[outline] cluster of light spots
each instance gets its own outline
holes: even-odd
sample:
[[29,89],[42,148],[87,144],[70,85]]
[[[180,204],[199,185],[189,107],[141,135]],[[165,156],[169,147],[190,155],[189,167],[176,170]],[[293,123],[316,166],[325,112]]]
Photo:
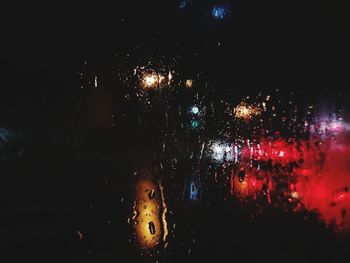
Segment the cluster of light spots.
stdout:
[[325,138],[327,135],[332,134],[334,135],[342,131],[346,130],[346,125],[342,118],[337,118],[336,115],[332,114],[322,114],[322,115],[316,118],[315,123],[310,125],[310,130],[312,134],[317,134]]
[[233,112],[235,117],[239,119],[243,119],[248,120],[252,118],[254,116],[256,116],[260,114],[260,110],[259,107],[252,105],[248,105],[247,103],[243,102],[242,102],[234,108]]
[[248,141],[240,145],[241,148],[240,155],[241,160],[248,161],[246,160],[263,161],[271,161],[272,164],[279,163],[283,165],[287,165],[289,163],[298,161],[301,157],[301,153],[296,144],[294,143],[290,143],[283,139],[271,139],[261,138],[258,143],[252,143]]
[[[234,166],[231,177],[227,176],[227,186],[230,184],[232,194],[242,199],[259,201],[263,198],[276,207],[296,204],[300,207],[319,211],[327,223],[336,222],[346,222],[349,227],[350,195],[348,188],[350,184],[347,177],[349,173],[348,160],[339,160],[345,156],[349,156],[349,143],[336,144],[331,140],[325,140],[328,135],[335,136],[344,132],[349,126],[343,119],[328,115],[310,120],[311,112],[304,120],[297,120],[295,107],[285,110],[283,103],[273,96],[268,95],[263,102],[246,103],[251,98],[246,98],[243,102],[233,106],[228,102],[225,106],[225,112],[237,119],[222,120],[218,118],[220,113],[215,106],[209,106],[206,99],[202,100],[196,98],[196,105],[188,105],[180,110],[185,109],[188,122],[184,122],[186,127],[201,132],[213,124],[205,122],[208,118],[202,118],[206,113],[206,108],[212,114],[215,130],[218,136],[214,141],[205,144],[207,154],[217,167],[229,167]],[[154,88],[171,83],[174,74],[163,69],[158,71],[144,71],[142,82],[145,88]],[[158,200],[158,215],[159,229],[155,221],[145,227],[149,235],[156,235],[167,222],[163,220],[164,206],[159,202],[165,198],[161,196]],[[299,127],[307,132],[301,135],[309,134],[316,137],[321,134],[322,141],[315,141],[307,139],[298,140],[292,137],[299,133],[292,130]],[[198,188],[195,182],[191,180],[190,185],[189,198],[194,201],[198,199]],[[183,87],[185,81],[186,88],[192,88],[193,82],[189,79],[184,79],[178,83]],[[328,153],[334,155],[335,160],[331,162],[323,160]],[[219,15],[221,11],[215,10],[215,17],[222,19],[225,15]],[[153,194],[160,195],[157,187],[153,185]],[[276,134],[286,131],[282,136]],[[232,142],[227,138],[235,138]],[[247,143],[247,137],[252,140]],[[164,241],[167,235],[163,235]],[[280,123],[289,124],[284,126]]]
[[233,160],[234,155],[232,147],[227,143],[217,142],[213,142],[210,147],[210,154],[212,159],[219,162],[226,161],[224,160],[229,161]]
[[[337,231],[350,231],[350,178],[349,174],[350,152],[350,133],[346,128],[348,124],[343,119],[332,114],[328,115],[321,114],[310,120],[307,126],[311,136],[307,138],[277,138],[261,136],[251,141],[245,139],[234,143],[233,152],[236,161],[236,151],[239,156],[239,162],[235,161],[232,170],[230,185],[231,194],[244,201],[253,200],[260,202],[264,200],[276,207],[282,207],[291,211],[298,211],[306,209],[308,211],[317,211],[326,224]],[[224,148],[217,142],[211,145],[212,156],[214,160],[222,160],[224,155]]]
[[[165,84],[170,85],[173,79],[173,74],[170,70],[168,73],[157,73],[155,70],[143,70],[140,76],[140,82],[143,89],[147,90],[151,90],[158,89],[164,87]],[[135,69],[134,70],[134,76],[137,72],[138,68],[137,68]],[[139,68],[144,69],[144,67]]]
[[155,72],[151,73],[144,73],[144,74],[142,78],[142,86],[146,89],[154,89],[158,87],[159,87],[160,80],[160,76],[156,73]]
[[226,6],[221,5],[217,5],[212,8],[212,14],[213,18],[221,20],[225,19],[229,14],[230,16],[230,8]]
[[190,128],[193,130],[200,129],[198,128],[203,128],[204,124],[203,121],[204,123],[205,110],[202,106],[198,105],[195,104],[195,105],[190,106],[188,110],[188,114],[190,115]]

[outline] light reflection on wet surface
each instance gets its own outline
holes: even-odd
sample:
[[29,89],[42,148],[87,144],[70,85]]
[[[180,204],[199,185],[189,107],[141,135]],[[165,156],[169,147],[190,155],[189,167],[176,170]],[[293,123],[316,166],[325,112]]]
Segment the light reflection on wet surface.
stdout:
[[166,218],[167,208],[165,202],[164,190],[162,186],[156,178],[157,175],[149,169],[141,169],[138,173],[135,186],[135,192],[136,196],[133,208],[133,213],[132,222],[134,226],[136,241],[141,249],[154,249],[165,244],[168,233]]

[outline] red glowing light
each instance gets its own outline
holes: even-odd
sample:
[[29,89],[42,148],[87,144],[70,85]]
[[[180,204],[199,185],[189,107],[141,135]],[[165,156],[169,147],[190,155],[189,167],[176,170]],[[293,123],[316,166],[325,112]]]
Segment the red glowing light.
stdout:
[[[317,211],[326,224],[333,224],[342,230],[350,230],[350,192],[348,192],[350,185],[350,133],[343,131],[337,133],[335,141],[334,135],[322,138],[316,137],[311,137],[310,139],[298,141],[294,140],[260,138],[257,142],[247,141],[242,145],[240,145],[239,160],[240,160],[239,167],[244,167],[246,175],[240,182],[239,177],[239,168],[232,173],[231,180],[231,194],[238,196],[240,199],[249,197],[256,198],[258,192],[265,196],[269,203],[280,201],[275,199],[273,192],[279,191],[278,184],[274,177],[281,177],[277,180],[287,181],[289,186],[284,190],[285,200],[291,204],[295,204],[294,212],[298,209],[306,209],[310,211]],[[251,166],[252,161],[259,161],[261,165],[269,164],[271,168],[264,170],[257,169]],[[273,167],[279,167],[276,171]]]

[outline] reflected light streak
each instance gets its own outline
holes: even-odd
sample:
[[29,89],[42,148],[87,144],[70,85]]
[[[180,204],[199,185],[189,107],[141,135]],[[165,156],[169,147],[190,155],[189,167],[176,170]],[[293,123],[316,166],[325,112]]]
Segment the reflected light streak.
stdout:
[[162,214],[163,232],[163,241],[165,245],[166,246],[165,242],[168,235],[168,230],[167,223],[166,219],[167,207],[165,200],[164,188],[161,183],[160,181],[159,183],[159,187],[161,195],[162,207]]
[[[136,238],[141,249],[151,249],[157,247],[161,238],[162,228],[160,219],[160,199],[159,192],[156,185],[152,182],[151,178],[145,178],[139,181],[138,180],[136,187],[137,195],[134,208],[134,215],[133,219]],[[153,189],[155,192],[154,194],[150,194]]]

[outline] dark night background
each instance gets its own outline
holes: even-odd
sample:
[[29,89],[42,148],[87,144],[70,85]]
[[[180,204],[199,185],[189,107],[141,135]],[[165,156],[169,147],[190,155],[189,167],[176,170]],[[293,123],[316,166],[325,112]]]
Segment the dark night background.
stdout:
[[[345,6],[335,2],[293,1],[230,1],[232,15],[225,21],[214,21],[209,14],[213,1],[194,1],[186,10],[179,9],[179,1],[115,1],[113,5],[61,3],[37,5],[33,3],[2,7],[1,24],[1,64],[0,127],[7,127],[23,133],[24,143],[15,147],[24,148],[24,154],[0,163],[1,189],[0,231],[3,262],[20,262],[24,260],[55,262],[148,262],[129,243],[130,234],[125,223],[129,215],[128,199],[129,185],[128,174],[132,174],[135,164],[152,158],[153,143],[142,138],[152,135],[152,128],[140,136],[133,123],[125,118],[115,132],[77,128],[74,118],[81,90],[76,76],[85,60],[100,73],[102,83],[111,91],[113,110],[118,109],[118,99],[122,93],[111,73],[116,60],[115,54],[128,54],[140,57],[182,54],[186,64],[194,72],[199,71],[216,89],[216,99],[230,95],[253,95],[264,89],[278,89],[286,98],[291,90],[298,90],[306,102],[341,95],[346,98],[349,94],[350,62],[349,15]],[[233,204],[218,204],[212,207],[178,213],[179,224],[177,249],[168,260],[172,262],[196,262],[200,260],[221,262],[250,261],[278,261],[309,262],[319,260],[336,262],[349,260],[349,237],[334,237],[317,219],[305,221],[303,215],[288,215],[268,212],[258,220],[253,220]],[[192,238],[187,234],[194,225],[198,230],[201,242],[191,247],[193,252],[189,255],[180,243]],[[85,239],[79,240],[77,229],[84,233]]]

